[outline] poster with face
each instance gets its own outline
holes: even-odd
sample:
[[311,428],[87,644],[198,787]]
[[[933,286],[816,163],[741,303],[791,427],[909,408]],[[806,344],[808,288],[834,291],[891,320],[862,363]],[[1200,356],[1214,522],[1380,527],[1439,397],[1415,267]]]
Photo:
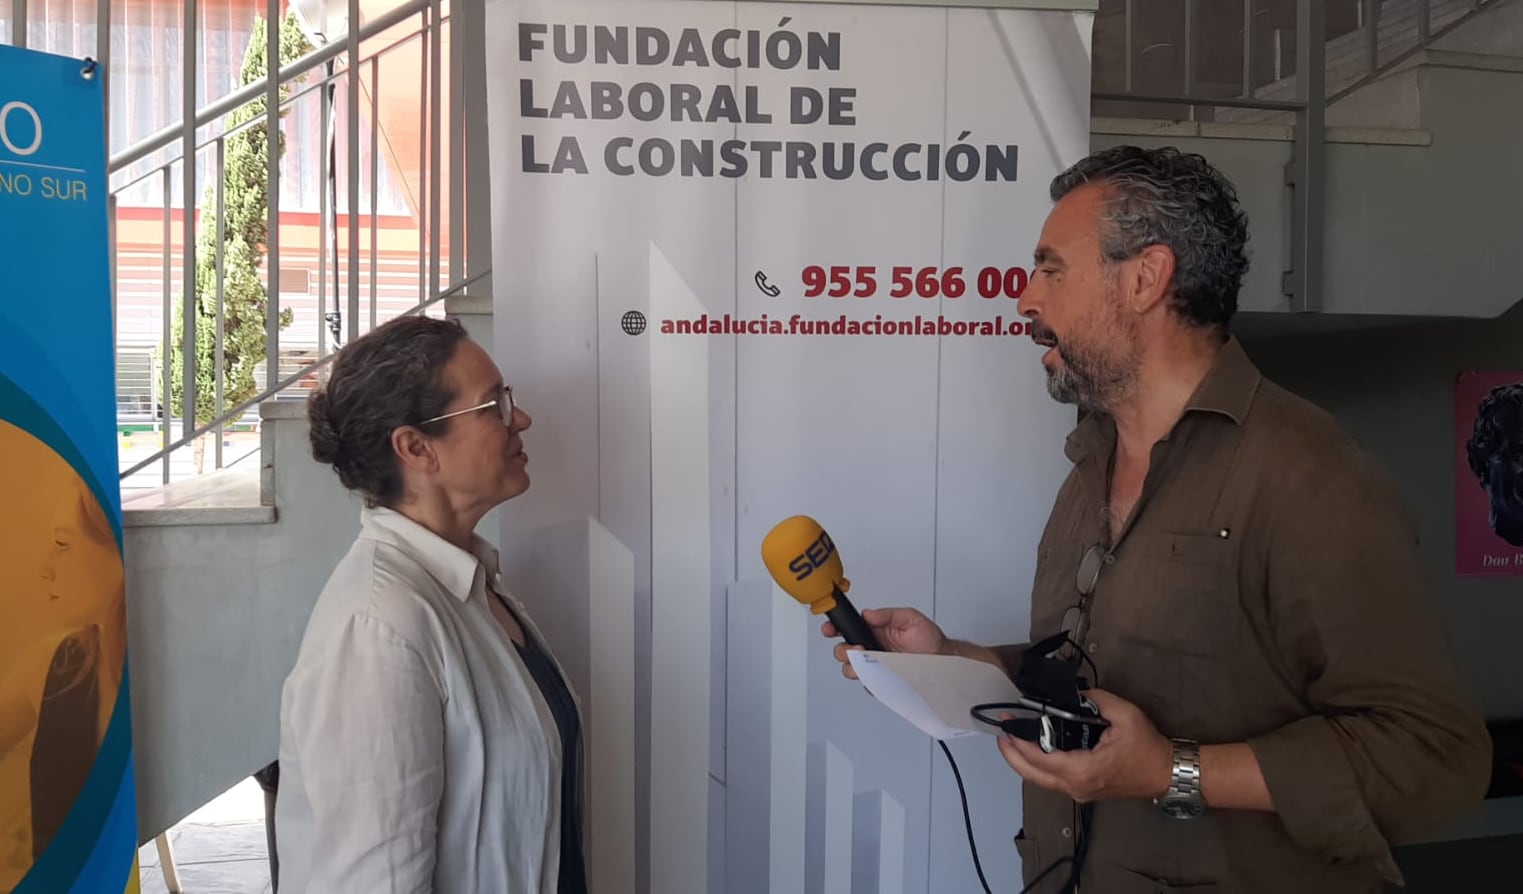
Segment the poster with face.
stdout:
[[1465,371],[1458,376],[1455,394],[1457,456],[1455,509],[1456,523],[1456,572],[1462,576],[1523,576],[1523,370],[1507,371]]
[[0,724],[0,892],[136,891],[136,803],[127,679],[127,634],[115,426],[115,380],[107,226],[102,84],[93,62],[0,45],[0,425],[0,489],[8,500],[0,521]]

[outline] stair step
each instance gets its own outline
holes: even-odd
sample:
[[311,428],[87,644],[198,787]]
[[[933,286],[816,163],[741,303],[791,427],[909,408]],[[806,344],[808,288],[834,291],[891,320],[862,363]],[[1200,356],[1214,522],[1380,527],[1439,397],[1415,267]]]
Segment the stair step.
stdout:
[[[1377,25],[1377,62],[1414,47],[1419,41],[1419,9],[1415,0],[1389,0],[1381,5]],[[1342,35],[1327,42],[1325,53],[1325,82],[1329,93],[1335,92],[1365,76],[1368,70],[1367,37],[1362,29]],[[1431,0],[1429,7],[1431,33],[1472,12],[1472,4],[1467,0]],[[1287,100],[1295,98],[1296,78],[1291,76],[1260,87],[1253,92],[1256,98],[1268,100]]]
[[261,474],[257,466],[249,469],[228,469],[177,482],[123,502],[123,524],[130,528],[199,525],[273,524],[276,519],[276,507],[262,504],[261,495]]

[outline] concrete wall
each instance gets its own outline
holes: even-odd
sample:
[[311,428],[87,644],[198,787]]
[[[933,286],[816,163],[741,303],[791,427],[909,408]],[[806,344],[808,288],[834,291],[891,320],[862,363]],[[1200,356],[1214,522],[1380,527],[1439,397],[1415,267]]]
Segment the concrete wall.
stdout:
[[1268,376],[1331,411],[1394,472],[1419,527],[1425,564],[1443,606],[1448,625],[1446,633],[1454,639],[1460,661],[1486,714],[1491,718],[1523,718],[1523,658],[1518,649],[1519,630],[1523,630],[1523,578],[1463,579],[1454,573],[1454,409],[1452,390],[1457,372],[1469,369],[1523,369],[1523,310],[1523,305],[1499,320],[1408,326],[1384,331],[1297,336],[1248,341],[1247,349]]
[[[1523,177],[1517,176],[1516,159],[1523,156],[1523,74],[1484,61],[1447,57],[1418,68],[1423,131],[1331,130],[1326,155],[1324,320],[1347,314],[1359,317],[1443,316],[1493,318],[1523,298],[1523,230],[1516,210],[1523,206]],[[1250,220],[1252,263],[1240,304],[1245,311],[1281,313],[1289,309],[1280,278],[1289,264],[1290,191],[1282,185],[1292,149],[1290,129],[1281,126],[1105,122],[1096,127],[1095,149],[1128,142],[1147,146],[1172,145],[1207,156],[1235,182]],[[1304,320],[1306,329],[1321,326],[1321,320]]]
[[[294,660],[311,606],[327,576],[358,530],[359,501],[345,493],[332,471],[310,460],[304,419],[288,418],[306,405],[281,403],[265,421],[264,458],[279,458],[273,486],[279,521],[261,524],[202,524],[188,511],[181,525],[141,527],[130,524],[125,533],[132,697],[140,839],[149,839],[277,757],[279,690]],[[203,520],[216,516],[209,510],[198,513]]]

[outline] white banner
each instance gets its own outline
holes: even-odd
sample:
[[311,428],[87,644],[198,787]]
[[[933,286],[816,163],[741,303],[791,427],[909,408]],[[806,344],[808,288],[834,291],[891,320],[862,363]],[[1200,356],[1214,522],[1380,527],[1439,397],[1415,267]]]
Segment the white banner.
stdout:
[[[1055,174],[1089,151],[1090,12],[700,0],[488,0],[487,24],[497,357],[536,424],[528,437],[533,487],[503,510],[505,578],[541,621],[589,708],[591,876],[596,894],[976,892],[954,778],[934,743],[840,675],[814,616],[771,584],[758,553],[767,530],[794,513],[819,519],[839,547],[857,606],[915,605],[955,636],[991,643],[1025,639],[1036,541],[1067,465],[1061,446],[1073,414],[1046,397],[1042,370],[1016,310]],[[983,865],[997,890],[1019,888],[1020,786],[987,736],[952,745],[966,781]]]

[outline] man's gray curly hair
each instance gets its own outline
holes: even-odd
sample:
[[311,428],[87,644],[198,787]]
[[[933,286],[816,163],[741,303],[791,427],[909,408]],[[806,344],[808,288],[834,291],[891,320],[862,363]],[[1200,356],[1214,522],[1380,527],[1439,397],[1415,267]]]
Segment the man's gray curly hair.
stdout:
[[1247,220],[1231,183],[1200,155],[1184,153],[1175,148],[1144,149],[1136,146],[1120,146],[1096,152],[1054,178],[1050,191],[1055,202],[1078,187],[1095,182],[1109,188],[1105,219],[1110,228],[1101,237],[1101,251],[1110,262],[1128,260],[1149,245],[1166,245],[1175,253],[1173,308],[1191,325],[1225,329],[1236,310],[1242,279],[1249,265],[1246,253]]

